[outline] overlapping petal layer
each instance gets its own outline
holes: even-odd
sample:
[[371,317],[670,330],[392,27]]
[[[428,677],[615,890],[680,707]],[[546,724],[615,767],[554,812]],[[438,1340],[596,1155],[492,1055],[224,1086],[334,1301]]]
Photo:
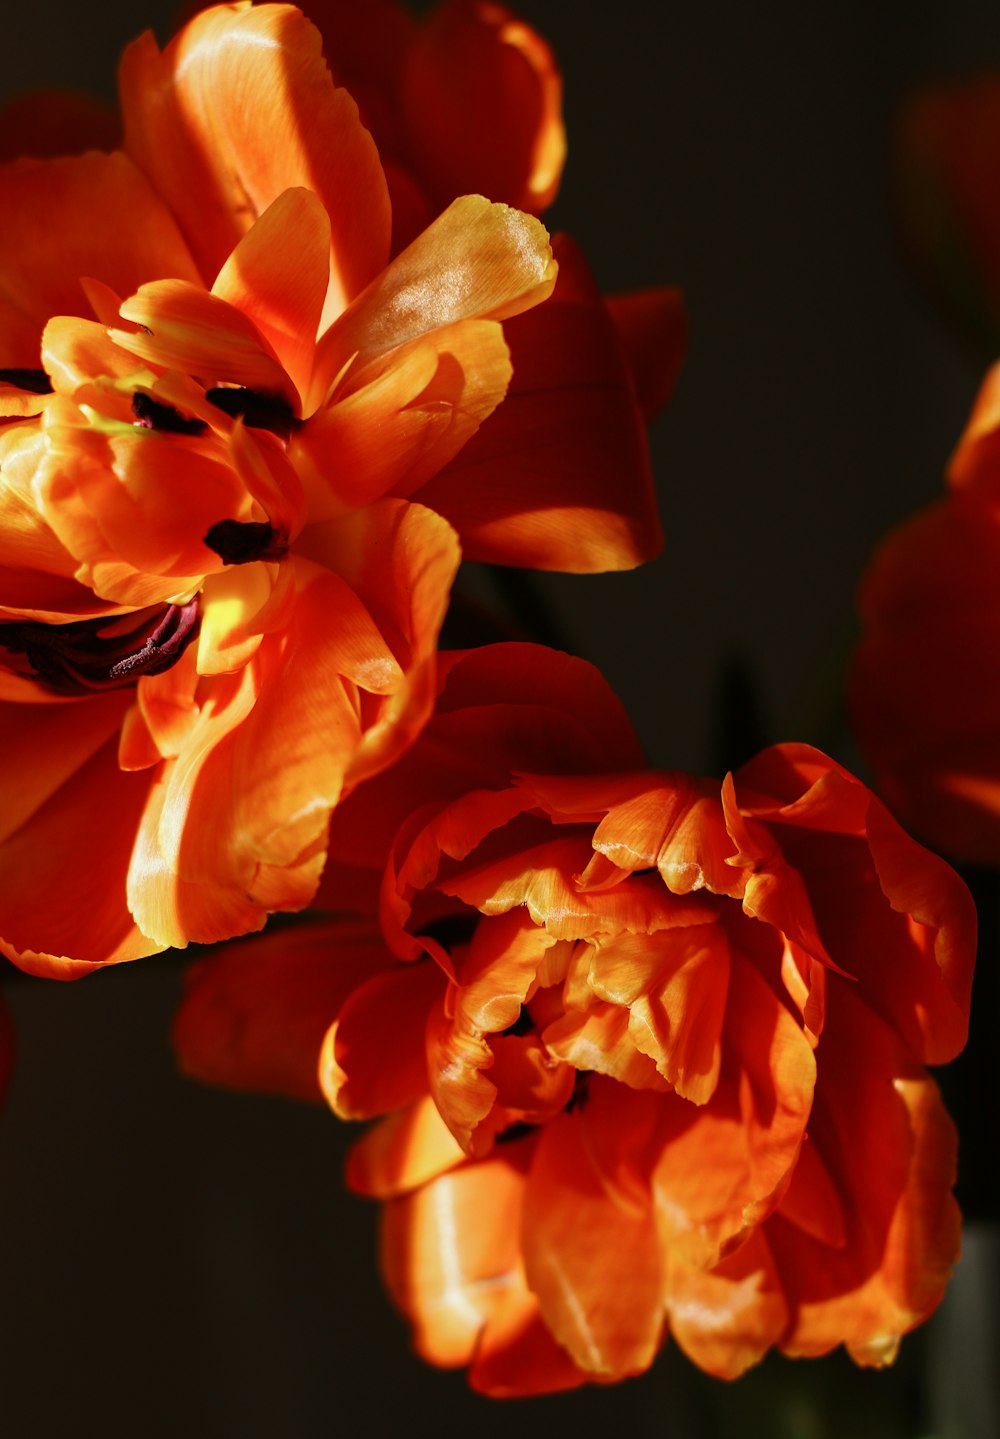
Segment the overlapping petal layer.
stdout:
[[[416,1347],[435,1364],[468,1365],[473,1384],[495,1394],[542,1392],[645,1370],[669,1332],[710,1373],[735,1376],[774,1345],[792,1354],[819,1354],[843,1342],[860,1363],[887,1363],[901,1337],[935,1307],[958,1251],[953,1130],[923,1064],[952,1056],[964,1041],[976,931],[970,896],[954,873],[904,835],[872,793],[832,761],[806,746],[777,746],[718,783],[634,769],[634,740],[612,699],[588,667],[526,646],[500,646],[450,658],[434,718],[392,772],[356,789],[334,815],[331,863],[343,875],[382,869],[381,890],[355,883],[357,907],[376,906],[363,970],[355,966],[357,924],[319,917],[285,940],[285,972],[276,993],[305,993],[325,939],[330,970],[352,976],[314,1059],[326,1099],[343,1118],[385,1117],[357,1146],[347,1173],[353,1187],[386,1201],[382,1259],[391,1294],[413,1324]],[[178,1040],[185,1066],[213,1077],[191,1038],[218,989],[211,959],[190,988]],[[268,993],[249,983],[233,1003],[249,1033]],[[274,1044],[298,1043],[292,1023]]]
[[[389,189],[380,156],[351,96],[330,74],[319,31],[293,6],[230,4],[198,13],[162,52],[149,34],[128,49],[121,70],[124,151],[8,163],[0,171],[10,218],[0,242],[0,701],[7,733],[0,782],[16,798],[2,842],[0,946],[21,964],[62,975],[189,940],[210,941],[260,927],[269,912],[301,908],[314,894],[324,862],[328,818],[343,796],[405,751],[431,711],[438,634],[462,542],[500,562],[589,569],[636,564],[660,543],[633,383],[611,322],[569,248],[566,286],[550,304],[558,268],[543,226],[529,213],[460,191],[481,158],[489,194],[539,208],[551,196],[559,166],[558,82],[544,44],[495,7],[449,6],[422,32],[399,104],[425,111],[424,158],[432,207],[404,244],[391,245]],[[442,123],[456,106],[470,112],[464,161],[430,164]],[[518,117],[518,144],[480,150],[498,112]],[[471,471],[451,474],[439,504],[432,487],[484,430]],[[112,809],[97,845],[81,843],[98,805]],[[65,867],[77,876],[51,907],[42,900]],[[346,39],[343,72],[356,73],[366,47]],[[437,118],[424,102],[447,71]],[[565,546],[565,524],[578,522],[578,544]],[[512,416],[489,429],[510,394]],[[549,316],[539,330],[526,324],[534,309]],[[390,72],[374,67],[371,94]],[[514,471],[527,481],[504,497]]]

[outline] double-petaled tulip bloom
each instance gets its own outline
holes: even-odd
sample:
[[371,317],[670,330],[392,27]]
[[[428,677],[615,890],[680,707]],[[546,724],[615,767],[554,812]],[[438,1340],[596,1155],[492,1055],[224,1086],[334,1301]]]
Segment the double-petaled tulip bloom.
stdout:
[[182,1065],[208,1080],[326,1098],[341,1117],[380,1120],[354,1148],[347,1173],[353,1188],[385,1201],[381,1256],[386,1280],[424,1355],[440,1365],[470,1365],[473,1384],[494,1394],[539,1392],[646,1369],[669,1334],[707,1371],[732,1377],[773,1347],[813,1356],[844,1342],[859,1363],[887,1363],[902,1335],[934,1309],[958,1252],[954,1131],[924,1065],[949,1060],[964,1044],[975,939],[975,915],[966,889],[948,866],[908,838],[863,784],[807,746],[775,746],[720,783],[643,770],[632,733],[614,698],[588,665],[532,647],[508,646],[451,657],[434,719],[393,771],[359,788],[335,815],[324,901],[340,908],[372,898],[380,923],[323,919],[218,953],[196,968],[175,1032]]
[[[534,217],[474,194],[455,199],[397,254],[385,170],[351,96],[330,77],[317,30],[292,6],[234,4],[197,15],[162,53],[148,34],[128,49],[121,68],[123,150],[8,163],[0,169],[6,216],[0,240],[0,624],[0,946],[26,969],[67,976],[192,940],[211,941],[262,926],[268,912],[305,906],[323,869],[329,815],[343,794],[404,751],[431,712],[436,638],[459,557],[592,571],[639,564],[659,543],[636,391],[611,320],[570,242],[555,246]],[[676,305],[658,296],[654,322],[671,322],[659,378],[677,365]],[[624,324],[638,346],[650,312]]]

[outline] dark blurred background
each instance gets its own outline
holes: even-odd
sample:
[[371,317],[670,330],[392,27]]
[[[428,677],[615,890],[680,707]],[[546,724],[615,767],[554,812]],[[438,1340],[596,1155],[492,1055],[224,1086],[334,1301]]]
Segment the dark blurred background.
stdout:
[[[898,99],[919,82],[1000,64],[1000,16],[975,0],[934,7],[893,0],[684,6],[629,0],[603,6],[527,0],[521,11],[552,43],[565,73],[570,159],[551,225],[574,233],[608,291],[670,281],[685,289],[691,325],[690,352],[674,400],[652,435],[667,541],[664,557],[636,574],[539,581],[543,603],[576,652],[599,664],[628,705],[655,764],[714,771],[746,740],[818,739],[843,761],[858,763],[837,719],[836,684],[853,631],[852,593],[871,549],[888,526],[935,496],[980,379],[980,366],[927,308],[902,266],[890,206],[888,131]],[[468,1394],[462,1376],[431,1373],[415,1359],[375,1280],[374,1209],[343,1194],[338,1174],[350,1135],[325,1111],[203,1090],[174,1076],[166,1035],[181,965],[165,956],[65,986],[17,977],[6,989],[18,1030],[19,1057],[0,1131],[0,1435],[305,1437],[411,1428],[419,1434],[607,1434],[832,1439],[883,1436],[989,1439],[999,1419],[985,1376],[998,1352],[995,1233],[975,1226],[950,1301],[886,1375],[860,1372],[839,1357],[806,1365],[773,1360],[733,1387],[710,1382],[669,1351],[647,1377],[621,1387],[504,1407]],[[175,4],[41,0],[18,8],[6,1],[2,32],[4,97],[43,83],[111,94],[117,53],[146,24],[166,39]]]

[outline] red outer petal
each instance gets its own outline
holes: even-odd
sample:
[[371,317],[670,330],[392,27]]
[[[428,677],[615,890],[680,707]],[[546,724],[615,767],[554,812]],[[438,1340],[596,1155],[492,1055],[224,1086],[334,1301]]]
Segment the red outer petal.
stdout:
[[[75,770],[0,847],[0,891],[3,932],[0,949],[26,971],[55,978],[76,978],[102,965],[134,959],[164,947],[140,932],[126,905],[125,879],[148,789],[146,776],[121,773],[116,762],[116,734]],[[72,732],[77,706],[64,706],[57,713]]]
[[830,988],[830,1017],[821,1045],[822,1063],[809,1135],[842,1200],[847,1229],[845,1241],[833,1247],[806,1233],[782,1207],[767,1225],[767,1236],[794,1320],[780,1347],[792,1355],[817,1355],[845,1342],[856,1362],[879,1365],[892,1360],[901,1335],[923,1320],[938,1303],[960,1249],[960,1216],[950,1190],[955,1180],[956,1134],[933,1081],[906,1051],[888,1026],[865,1009],[847,983],[833,978]]
[[515,371],[507,397],[453,461],[418,493],[421,500],[450,519],[461,536],[466,559],[582,573],[631,568],[657,555],[662,544],[643,425],[628,372],[612,324],[578,250],[566,236],[557,236],[552,247],[561,267],[555,291],[548,301],[504,325]]
[[220,948],[185,971],[185,994],[173,1020],[172,1041],[181,1071],[201,1081],[243,1090],[282,1094],[298,1100],[320,1102],[323,1097],[316,1071],[325,1030],[350,988],[387,959],[384,943],[373,928],[321,919]]
[[892,531],[878,551],[859,589],[858,604],[866,632],[853,663],[848,696],[856,734],[877,775],[880,790],[899,817],[936,848],[991,866],[1000,865],[1000,684],[995,657],[1000,651],[1000,505],[988,498],[953,494]]
[[942,1063],[954,1057],[965,1043],[976,942],[976,911],[965,885],[946,863],[910,839],[868,789],[821,753],[806,746],[786,745],[766,750],[737,773],[734,792],[743,810],[777,848],[773,856],[756,859],[754,883],[762,876],[773,880],[773,898],[756,910],[790,933],[781,917],[781,883],[797,875],[833,965],[859,979],[866,1001],[882,1013],[926,1063]]
[[565,157],[565,138],[561,110],[561,80],[550,49],[540,36],[500,5],[469,0],[448,0],[434,8],[410,47],[403,77],[401,104],[403,130],[414,169],[439,205],[463,193],[477,192],[538,214],[555,198]]

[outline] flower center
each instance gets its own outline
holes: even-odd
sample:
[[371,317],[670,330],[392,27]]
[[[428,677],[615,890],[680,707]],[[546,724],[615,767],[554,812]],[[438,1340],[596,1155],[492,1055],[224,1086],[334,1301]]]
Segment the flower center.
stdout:
[[197,597],[182,605],[170,605],[110,619],[95,619],[56,625],[33,621],[0,624],[0,649],[26,656],[38,681],[49,690],[64,696],[84,695],[121,688],[132,684],[141,676],[161,673],[174,665],[197,632],[200,606]]

